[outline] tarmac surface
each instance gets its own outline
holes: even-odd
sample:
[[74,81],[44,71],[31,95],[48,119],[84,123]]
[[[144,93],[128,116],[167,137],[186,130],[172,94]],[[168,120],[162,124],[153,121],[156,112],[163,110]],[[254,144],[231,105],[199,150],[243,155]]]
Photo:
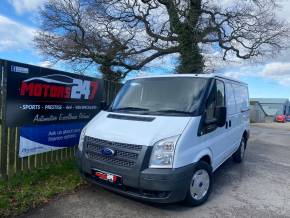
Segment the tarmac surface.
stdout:
[[223,164],[215,173],[214,178],[214,185],[212,194],[209,199],[204,205],[197,207],[186,207],[179,203],[163,205],[161,204],[150,204],[130,199],[94,186],[91,186],[78,192],[52,201],[47,204],[24,215],[22,217],[99,217],[243,217],[247,218],[252,217],[258,218],[277,217],[290,217],[290,131],[286,130],[256,127],[251,127],[251,138],[248,145],[244,162],[241,164],[236,164],[230,159]]

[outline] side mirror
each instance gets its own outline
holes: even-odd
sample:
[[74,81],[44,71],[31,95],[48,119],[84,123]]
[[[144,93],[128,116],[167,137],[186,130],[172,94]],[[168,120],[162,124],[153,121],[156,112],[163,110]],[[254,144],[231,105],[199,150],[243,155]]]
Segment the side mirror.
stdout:
[[226,123],[227,110],[226,107],[216,107],[215,110],[215,114],[217,121],[217,126],[219,127],[223,127]]
[[100,109],[102,110],[106,110],[108,106],[106,101],[101,101],[100,104]]

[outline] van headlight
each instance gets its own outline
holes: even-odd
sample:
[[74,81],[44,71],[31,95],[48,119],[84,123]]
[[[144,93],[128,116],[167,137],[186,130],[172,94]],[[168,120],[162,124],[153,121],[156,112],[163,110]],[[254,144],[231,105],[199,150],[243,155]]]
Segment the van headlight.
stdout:
[[79,151],[81,151],[82,153],[84,141],[85,138],[86,128],[82,128],[84,129],[81,131],[78,147]]
[[153,145],[153,148],[150,160],[149,167],[152,168],[171,168],[173,167],[173,163],[175,148],[179,136],[180,135],[164,139],[157,142]]

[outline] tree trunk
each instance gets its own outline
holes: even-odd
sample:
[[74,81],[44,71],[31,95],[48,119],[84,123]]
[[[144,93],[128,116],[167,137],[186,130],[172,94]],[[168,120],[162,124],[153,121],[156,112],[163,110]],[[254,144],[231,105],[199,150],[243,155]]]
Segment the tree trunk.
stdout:
[[180,33],[180,38],[181,40],[179,41],[180,45],[180,55],[179,59],[180,59],[179,65],[177,69],[178,74],[183,74],[187,73],[192,74],[199,74],[203,73],[204,63],[203,57],[201,53],[200,49],[196,41],[194,41],[193,32],[194,31],[187,30],[183,30],[181,35]]
[[190,0],[189,9],[185,20],[182,24],[178,30],[179,31],[180,55],[180,62],[178,67],[177,72],[181,74],[187,73],[194,74],[199,74],[203,73],[204,63],[203,57],[199,48],[198,44],[198,40],[197,27],[199,19],[201,15],[201,0]]
[[114,72],[111,68],[110,66],[101,65],[100,68],[100,70],[103,76],[103,79],[109,81],[120,82],[121,78],[122,78],[122,74],[119,72]]
[[177,73],[182,74],[187,74],[185,73],[194,74],[199,74],[203,73],[204,63],[204,61],[199,48],[197,44],[191,43],[189,44],[181,45],[182,47],[180,53],[180,61],[179,65],[177,69]]

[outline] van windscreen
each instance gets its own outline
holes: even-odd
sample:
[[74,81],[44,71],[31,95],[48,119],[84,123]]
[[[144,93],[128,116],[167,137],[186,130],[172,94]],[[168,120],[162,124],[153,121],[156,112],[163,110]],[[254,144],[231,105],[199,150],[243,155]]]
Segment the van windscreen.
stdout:
[[111,107],[111,111],[141,114],[172,115],[194,115],[199,107],[207,85],[208,79],[204,78],[188,77],[162,77],[154,78],[149,78],[135,79],[126,82],[120,91]]

